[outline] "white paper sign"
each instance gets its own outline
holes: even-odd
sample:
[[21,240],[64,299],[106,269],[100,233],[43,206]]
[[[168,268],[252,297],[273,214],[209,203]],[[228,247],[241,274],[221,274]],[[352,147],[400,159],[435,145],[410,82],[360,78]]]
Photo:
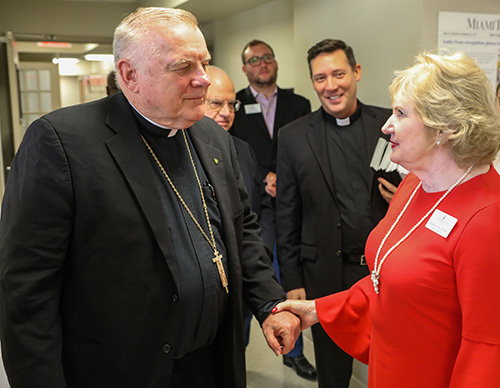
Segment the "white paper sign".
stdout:
[[461,51],[475,59],[481,69],[485,72],[493,87],[495,88],[498,81],[500,81],[499,64],[500,36],[500,15],[453,12],[439,12],[438,39],[438,47],[451,49],[453,51]]

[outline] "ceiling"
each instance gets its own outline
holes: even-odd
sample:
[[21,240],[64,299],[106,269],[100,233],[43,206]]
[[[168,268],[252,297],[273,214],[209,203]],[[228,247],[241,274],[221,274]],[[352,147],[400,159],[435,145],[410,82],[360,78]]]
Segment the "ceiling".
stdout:
[[[253,8],[274,0],[50,0],[48,1],[81,2],[92,2],[124,4],[129,4],[136,7],[145,6],[178,7],[189,11],[193,13],[201,24],[208,23],[218,19],[222,18]],[[39,0],[39,4],[43,4],[46,0]]]
[[[54,2],[78,3],[90,3],[94,2],[105,3],[111,8],[115,4],[121,11],[124,5],[130,5],[131,11],[138,7],[156,6],[167,7],[178,7],[192,12],[197,18],[201,25],[213,22],[218,19],[222,19],[269,2],[274,0],[161,0],[37,0],[42,7],[45,3],[49,7],[54,5]],[[21,61],[49,61],[53,58],[55,53],[59,57],[78,56],[83,57],[84,54],[91,53],[112,53],[111,45],[100,43],[93,48],[89,48],[93,42],[83,43],[73,43],[71,50],[56,49],[48,47],[40,47],[31,39],[18,46]]]

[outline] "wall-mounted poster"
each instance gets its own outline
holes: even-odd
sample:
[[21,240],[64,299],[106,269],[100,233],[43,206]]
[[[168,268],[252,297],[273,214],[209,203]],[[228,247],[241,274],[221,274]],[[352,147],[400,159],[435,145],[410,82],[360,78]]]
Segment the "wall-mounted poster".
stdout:
[[446,48],[456,51],[461,51],[465,53],[476,60],[478,64],[485,72],[494,88],[500,80],[500,15],[486,14],[477,14],[453,12],[440,12],[438,26],[438,48]]

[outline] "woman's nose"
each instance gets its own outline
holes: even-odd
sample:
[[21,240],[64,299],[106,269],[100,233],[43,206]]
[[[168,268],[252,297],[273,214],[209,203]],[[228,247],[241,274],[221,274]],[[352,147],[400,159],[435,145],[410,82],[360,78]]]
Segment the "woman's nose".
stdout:
[[381,129],[382,133],[386,134],[387,135],[392,133],[393,131],[393,127],[392,120],[394,116],[395,115],[391,115],[382,127]]

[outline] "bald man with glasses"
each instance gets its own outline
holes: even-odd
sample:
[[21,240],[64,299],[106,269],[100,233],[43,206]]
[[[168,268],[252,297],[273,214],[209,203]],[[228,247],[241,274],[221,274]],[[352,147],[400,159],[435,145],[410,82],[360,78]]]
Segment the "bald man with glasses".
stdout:
[[[262,231],[262,238],[271,251],[274,243],[274,209],[271,203],[271,198],[265,191],[263,182],[260,176],[258,163],[254,153],[250,145],[246,142],[233,136],[238,162],[241,172],[248,194],[248,200],[251,210],[257,214]],[[210,76],[211,84],[207,91],[205,102],[205,116],[211,118],[228,132],[234,121],[235,115],[242,103],[234,97],[236,97],[234,86],[230,78],[225,71],[215,66],[207,66],[207,74]],[[243,307],[244,329],[244,334],[245,348],[249,342],[251,322],[253,315],[248,306],[244,303]]]
[[[262,228],[262,234],[264,241],[271,250],[274,243],[272,231],[268,227],[273,224],[274,212],[269,196],[265,192],[262,179],[260,178],[258,162],[250,145],[246,142],[233,136],[234,143],[237,153],[237,157],[248,194],[250,207],[257,215]],[[205,116],[211,118],[227,131],[231,129],[235,116],[241,105],[240,101],[236,99],[236,95],[233,83],[225,71],[215,66],[208,66],[207,73],[210,76],[211,84],[207,91],[207,95],[205,99]],[[248,337],[245,342],[248,343]]]
[[[269,44],[260,40],[252,40],[244,48],[241,55],[243,64],[242,69],[249,82],[249,86],[236,94],[236,98],[242,105],[235,115],[234,123],[230,131],[234,135],[250,144],[257,158],[261,177],[264,182],[266,191],[271,198],[273,209],[276,195],[276,170],[278,130],[285,125],[311,112],[310,101],[288,89],[282,89],[277,86],[277,80],[278,64],[273,50]],[[294,369],[299,376],[309,379],[316,379],[316,371],[303,355],[301,336],[296,346],[288,355],[283,357],[284,363]],[[276,236],[273,210],[273,220],[269,228],[272,232],[272,246],[274,247]],[[279,270],[276,258],[274,258],[274,265],[279,277]]]

